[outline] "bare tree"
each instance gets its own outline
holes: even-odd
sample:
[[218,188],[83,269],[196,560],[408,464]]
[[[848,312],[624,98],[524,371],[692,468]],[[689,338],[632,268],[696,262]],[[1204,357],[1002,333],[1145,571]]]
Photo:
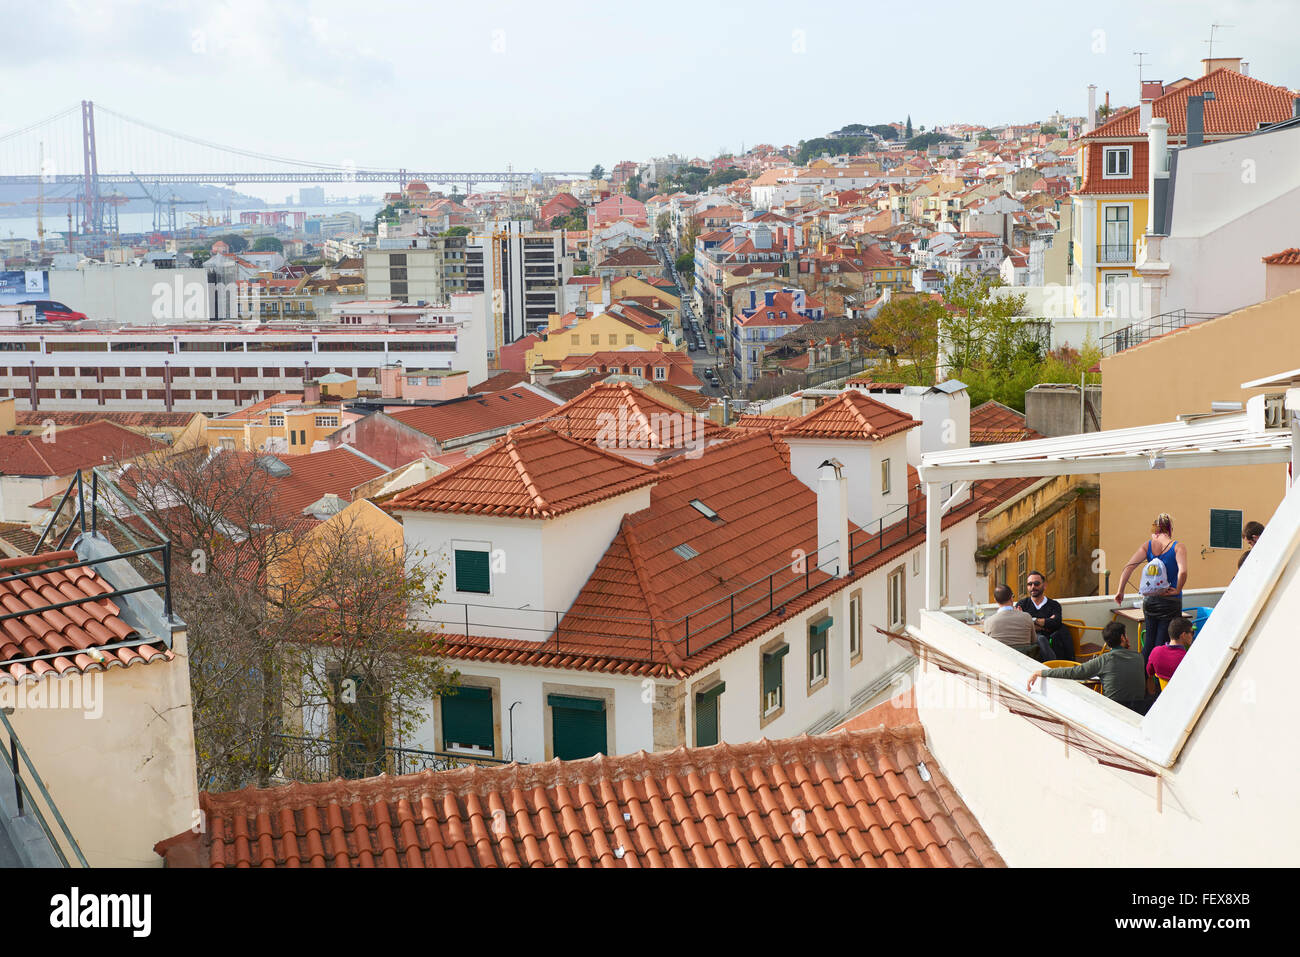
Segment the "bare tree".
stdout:
[[255,783],[264,787],[279,772],[284,756],[284,731],[302,728],[304,708],[322,707],[328,731],[343,730],[362,756],[340,771],[369,768],[390,730],[399,735],[412,727],[418,703],[452,686],[458,676],[444,670],[437,657],[443,646],[438,636],[413,627],[413,610],[435,599],[440,580],[423,561],[340,513],[325,523],[284,509],[276,490],[282,464],[272,457],[202,450],[151,457],[126,467],[120,484],[144,517],[172,542],[173,606],[188,626],[189,667],[200,786],[211,789],[232,789]]

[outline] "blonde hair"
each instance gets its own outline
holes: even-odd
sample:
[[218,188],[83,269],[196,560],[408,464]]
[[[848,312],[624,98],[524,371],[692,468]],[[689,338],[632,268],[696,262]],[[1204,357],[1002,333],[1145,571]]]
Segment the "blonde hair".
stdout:
[[1172,536],[1172,517],[1167,513],[1160,513],[1155,519],[1152,524],[1152,534],[1166,534]]

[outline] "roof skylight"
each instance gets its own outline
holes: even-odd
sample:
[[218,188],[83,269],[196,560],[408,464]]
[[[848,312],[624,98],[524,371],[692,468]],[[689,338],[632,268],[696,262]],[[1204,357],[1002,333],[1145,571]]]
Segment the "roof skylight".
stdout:
[[713,521],[721,521],[720,517],[716,512],[701,501],[697,499],[691,500],[690,505],[703,515]]

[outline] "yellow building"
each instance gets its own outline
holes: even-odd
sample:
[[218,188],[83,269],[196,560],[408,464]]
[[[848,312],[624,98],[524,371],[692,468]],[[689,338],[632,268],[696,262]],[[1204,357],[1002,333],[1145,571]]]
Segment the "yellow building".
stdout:
[[207,425],[206,440],[209,448],[294,455],[312,452],[313,447],[361,416],[344,408],[348,401],[357,397],[356,380],[340,374],[330,374],[308,384],[304,393],[282,393],[253,404],[241,410],[211,419]]
[[674,349],[658,324],[633,318],[638,311],[620,306],[624,315],[607,312],[585,317],[572,314],[565,315],[551,314],[546,334],[538,344],[525,353],[525,368],[528,372],[540,365],[558,366],[561,361],[571,355],[587,355],[594,352],[629,348],[649,350],[660,349],[667,351]]
[[[1103,427],[1109,430],[1173,421],[1179,414],[1209,412],[1212,402],[1241,402],[1266,390],[1242,390],[1241,383],[1300,366],[1300,294],[1300,290],[1155,339],[1102,359]],[[1186,545],[1189,563],[1188,588],[1225,586],[1233,576],[1244,547],[1239,530],[1248,521],[1267,522],[1285,492],[1286,466],[1279,464],[1182,471],[1102,474],[1100,543],[1106,565],[1112,572],[1111,591],[1117,588],[1120,569],[1149,535],[1152,520],[1159,512],[1171,514],[1175,538]]]

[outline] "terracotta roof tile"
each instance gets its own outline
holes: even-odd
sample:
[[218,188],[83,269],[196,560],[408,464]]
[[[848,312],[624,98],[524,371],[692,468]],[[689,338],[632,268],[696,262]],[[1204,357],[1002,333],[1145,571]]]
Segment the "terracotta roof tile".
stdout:
[[0,474],[40,477],[60,477],[116,459],[132,459],[162,446],[132,430],[111,422],[99,421],[91,424],[59,430],[56,441],[44,441],[41,436],[20,436],[0,435]]
[[446,472],[412,488],[401,491],[384,505],[388,510],[441,511],[547,519],[649,484],[659,478],[655,470],[543,427],[513,430],[490,448]]
[[1270,265],[1300,265],[1300,248],[1296,248],[1292,247],[1262,258],[1264,263]]
[[619,438],[631,447],[671,450],[679,445],[676,432],[665,435],[663,423],[680,424],[683,432],[688,424],[694,430],[701,429],[704,440],[727,438],[729,430],[701,419],[694,420],[699,424],[682,423],[680,411],[654,399],[645,392],[626,382],[603,382],[592,386],[576,397],[555,409],[549,417],[553,427],[565,435],[587,443],[598,443],[608,434],[611,422],[617,422],[621,433]]
[[989,400],[970,411],[970,430],[969,441],[974,445],[1000,443],[1042,438],[1041,434],[1027,427],[1024,415],[994,400]]
[[793,421],[783,432],[784,437],[803,437],[857,439],[881,439],[921,425],[919,421],[856,390],[843,391],[839,396]]
[[1006,866],[952,788],[916,724],[902,729],[881,729],[663,752],[450,771],[200,795],[200,804],[210,825],[206,833],[183,832],[154,848],[171,866],[454,867],[753,867]]
[[[1152,116],[1165,118],[1169,122],[1168,134],[1182,137],[1186,132],[1186,109],[1188,97],[1212,90],[1216,98],[1204,104],[1204,130],[1207,135],[1253,133],[1261,122],[1280,122],[1293,117],[1293,94],[1287,87],[1272,85],[1229,68],[1219,68],[1202,77],[1157,97],[1152,104]],[[1145,136],[1140,127],[1140,108],[1135,107],[1122,112],[1093,131],[1085,139]]]
[[[77,553],[71,550],[0,560],[0,607],[4,614],[18,614],[0,623],[0,684],[36,680],[51,675],[91,672],[173,659],[174,655],[160,642],[100,651],[104,646],[143,637],[120,617],[120,607],[110,598],[97,598],[53,610],[50,605],[108,594],[114,589],[90,567],[56,570],[60,566],[80,561]],[[15,577],[43,569],[50,569],[43,574]]]
[[520,386],[432,405],[388,407],[385,413],[404,424],[440,441],[444,441],[526,423],[553,414],[557,404],[553,399],[535,390]]

